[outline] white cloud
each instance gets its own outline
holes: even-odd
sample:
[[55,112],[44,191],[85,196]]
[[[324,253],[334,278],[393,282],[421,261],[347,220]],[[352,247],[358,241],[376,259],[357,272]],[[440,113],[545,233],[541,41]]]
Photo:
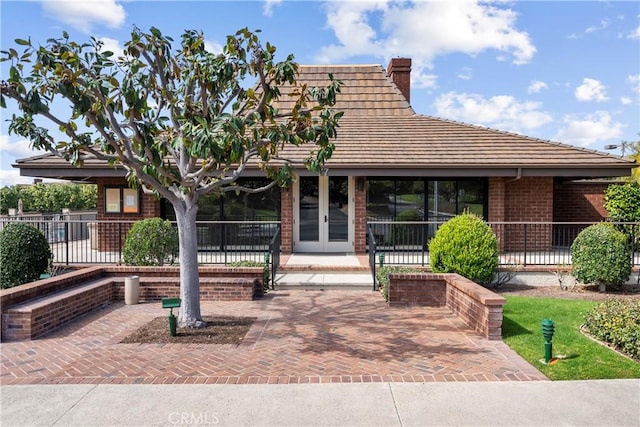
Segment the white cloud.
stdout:
[[20,184],[33,184],[34,180],[34,177],[28,177],[20,176],[19,170],[13,168],[7,169],[3,167],[0,170],[0,187],[9,186]]
[[18,170],[10,166],[17,159],[38,155],[44,153],[41,151],[35,151],[30,148],[28,140],[22,140],[15,142],[10,142],[10,137],[7,135],[0,135],[0,152],[2,157],[2,161],[0,165],[0,187],[18,184],[28,184],[33,183],[33,177],[21,177]]
[[627,83],[632,86],[633,93],[640,94],[640,74],[635,74],[637,75],[629,75],[626,80]]
[[623,124],[619,122],[614,122],[610,114],[606,111],[598,111],[593,114],[588,114],[582,117],[573,115],[567,115],[564,119],[565,126],[555,135],[554,139],[562,142],[584,146],[588,146],[597,142],[620,138],[623,134]]
[[210,52],[214,54],[219,54],[223,52],[223,46],[219,43],[215,41],[207,40],[205,38],[205,49],[209,52]]
[[548,88],[548,86],[545,82],[536,80],[533,80],[528,87],[528,93],[532,94],[533,93],[537,93],[544,89]]
[[640,26],[638,26],[638,27],[631,31],[629,33],[627,36],[628,39],[636,40],[640,40]]
[[[410,57],[414,59],[413,72],[417,81],[431,68],[436,57],[452,53],[461,53],[473,56],[489,50],[496,51],[497,55],[507,55],[516,65],[529,62],[537,50],[527,33],[516,28],[517,14],[505,5],[474,1],[394,2],[381,1],[359,1],[327,2],[325,6],[327,15],[327,25],[334,33],[338,43],[322,47],[316,60],[323,63],[336,63],[355,56],[370,55],[387,59],[393,57]],[[378,33],[373,26],[381,28]],[[434,81],[433,76],[426,83]]]
[[50,14],[56,19],[77,29],[87,34],[91,33],[95,25],[103,25],[109,28],[118,28],[123,25],[126,17],[125,9],[115,0],[93,0],[89,1],[67,0],[43,0],[42,4],[45,11]]
[[592,33],[606,29],[609,25],[611,21],[607,18],[605,18],[600,21],[600,23],[596,25],[592,25],[586,28],[582,33],[577,33],[579,34],[574,33],[569,36],[569,38],[576,39],[583,37],[584,35]]
[[458,72],[457,77],[462,80],[470,80],[472,77],[472,71],[471,69],[467,67],[464,67]]
[[118,40],[106,37],[97,37],[97,39],[103,43],[102,48],[101,46],[101,51],[110,51],[114,53],[114,58],[123,55],[124,49],[120,44]]
[[10,158],[17,159],[29,157],[44,153],[44,151],[33,150],[30,146],[30,141],[25,139],[14,142],[10,142],[10,137],[7,135],[0,135],[0,150],[3,158]]
[[620,98],[620,102],[624,105],[628,105],[632,103],[633,102],[631,98],[622,96],[624,97],[622,97]]
[[585,33],[591,33],[606,29],[609,26],[610,22],[609,20],[605,18],[606,19],[601,20],[600,24],[598,25],[593,25],[589,27],[585,30]]
[[278,5],[282,4],[282,0],[265,0],[263,7],[263,14],[266,16],[271,17],[273,13],[273,8]]
[[479,95],[453,92],[449,92],[439,96],[434,103],[437,115],[465,122],[479,124],[504,130],[518,132],[537,128],[552,121],[551,115],[540,110],[541,104],[537,102],[519,102],[514,97],[506,95],[496,96],[486,99]]
[[600,102],[605,101],[609,99],[606,95],[606,90],[604,86],[600,81],[594,79],[588,78],[584,78],[582,85],[578,86],[575,90],[575,96],[577,100],[582,101],[593,101]]

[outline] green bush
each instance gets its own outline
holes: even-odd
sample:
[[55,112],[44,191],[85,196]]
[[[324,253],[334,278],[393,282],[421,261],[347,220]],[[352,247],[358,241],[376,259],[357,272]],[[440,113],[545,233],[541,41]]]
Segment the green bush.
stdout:
[[597,305],[590,311],[586,315],[584,324],[591,335],[605,342],[612,344],[624,352],[637,359],[640,358],[640,300],[634,299],[610,299],[603,303]]
[[497,240],[491,229],[480,217],[470,213],[465,213],[455,217],[444,224],[439,228],[429,245],[430,265],[433,272],[442,273],[457,273],[475,282],[485,285],[491,283],[499,263],[499,256]]
[[166,263],[172,264],[179,251],[179,242],[177,229],[173,227],[169,221],[158,218],[150,218],[135,223],[127,234],[123,250],[123,258],[126,265],[153,266],[160,266]]
[[271,276],[270,267],[269,263],[249,260],[245,260],[241,261],[232,262],[227,264],[228,266],[237,267],[263,267],[263,289],[265,292],[268,291],[271,283]]
[[411,267],[399,266],[384,266],[376,269],[376,278],[384,297],[386,301],[388,301],[389,275],[393,273],[418,273],[422,270],[415,268]]
[[10,222],[0,233],[0,282],[1,288],[8,288],[30,282],[39,279],[40,275],[46,272],[52,262],[53,256],[46,238],[42,232],[33,226],[18,222]]
[[583,283],[597,283],[603,291],[607,284],[623,284],[631,275],[631,253],[627,237],[621,232],[615,229],[613,225],[605,223],[601,223],[587,227],[578,234],[571,247],[571,253],[574,278]]
[[618,222],[640,222],[640,183],[636,182],[631,182],[623,185],[617,184],[610,185],[605,192],[605,208],[609,214],[611,220]]

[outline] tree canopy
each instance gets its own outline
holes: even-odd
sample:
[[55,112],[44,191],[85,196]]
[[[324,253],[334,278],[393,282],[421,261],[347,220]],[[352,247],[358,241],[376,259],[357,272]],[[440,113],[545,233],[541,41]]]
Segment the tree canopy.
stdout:
[[10,208],[17,209],[19,200],[23,200],[23,212],[60,213],[66,208],[76,211],[81,210],[96,210],[97,187],[93,184],[58,183],[52,184],[48,184],[40,183],[31,185],[21,185],[7,186],[0,188],[0,213],[7,214]]
[[[87,155],[125,168],[130,184],[167,199],[174,208],[179,229],[182,307],[179,321],[181,325],[198,325],[200,320],[195,217],[199,197],[213,191],[257,191],[265,189],[247,189],[235,184],[251,161],[276,185],[285,186],[292,182],[296,165],[278,155],[285,145],[313,144],[303,166],[317,172],[331,156],[341,113],[332,110],[341,84],[329,74],[326,87],[316,89],[297,82],[298,65],[291,54],[282,61],[275,61],[276,48],[269,43],[263,46],[256,33],[245,28],[229,36],[221,53],[208,52],[202,32],[185,30],[176,49],[173,40],[154,27],[147,32],[134,28],[120,55],[106,50],[95,37],[85,44],[71,41],[67,32],[37,48],[30,39],[16,39],[16,47],[1,52],[2,61],[10,61],[9,77],[0,83],[0,104],[5,108],[7,99],[16,101],[22,114],[12,115],[9,131],[29,139],[34,148],[45,149],[81,167]],[[276,103],[287,86],[287,101],[292,107],[286,111],[279,110]],[[57,127],[59,133],[40,125],[36,118],[41,118]]]

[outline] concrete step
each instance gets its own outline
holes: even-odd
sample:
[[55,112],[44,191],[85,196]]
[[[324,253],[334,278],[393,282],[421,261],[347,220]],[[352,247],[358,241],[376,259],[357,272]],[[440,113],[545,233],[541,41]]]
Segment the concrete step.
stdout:
[[276,289],[320,290],[371,290],[373,287],[373,281],[372,276],[369,272],[353,271],[348,272],[322,271],[308,271],[306,272],[283,272],[276,274]]

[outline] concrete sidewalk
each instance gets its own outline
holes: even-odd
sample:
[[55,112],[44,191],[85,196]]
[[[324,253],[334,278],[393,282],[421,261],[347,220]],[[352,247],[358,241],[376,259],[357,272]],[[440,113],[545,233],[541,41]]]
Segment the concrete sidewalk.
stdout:
[[481,426],[640,426],[640,380],[598,380],[592,381],[553,382],[546,381],[530,382],[406,383],[253,385],[19,385],[2,387],[0,425],[5,426],[150,426],[167,425],[266,426],[328,426],[332,425],[393,426],[439,426],[458,425]]

